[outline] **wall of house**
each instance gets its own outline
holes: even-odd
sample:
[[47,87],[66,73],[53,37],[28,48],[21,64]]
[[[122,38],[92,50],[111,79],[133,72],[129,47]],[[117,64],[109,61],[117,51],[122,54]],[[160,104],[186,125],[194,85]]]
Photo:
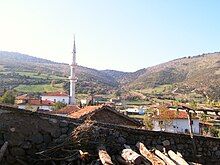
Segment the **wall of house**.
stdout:
[[[5,141],[9,141],[9,147],[1,163],[6,164],[15,164],[18,159],[31,165],[38,158],[35,153],[60,144],[63,143],[72,131],[81,130],[78,135],[83,146],[79,146],[83,151],[96,152],[93,154],[97,154],[95,149],[97,148],[99,143],[104,143],[110,155],[119,154],[123,148],[123,144],[127,144],[134,148],[136,143],[139,141],[143,142],[149,149],[156,148],[163,151],[163,147],[177,151],[183,154],[184,158],[188,160],[193,160],[197,162],[208,163],[218,162],[220,158],[220,139],[200,136],[194,136],[197,149],[197,154],[202,156],[197,160],[192,157],[192,142],[189,135],[181,134],[177,134],[162,132],[148,131],[109,124],[100,123],[82,124],[82,121],[58,116],[54,116],[46,114],[41,114],[33,112],[19,110],[15,108],[7,108],[0,106],[0,147]],[[108,116],[104,118],[108,120]]]
[[[174,119],[170,122],[166,123],[168,124],[162,124],[163,126],[162,128],[159,123],[160,121],[161,120],[154,119],[153,122],[153,130],[155,131],[159,131],[164,130],[162,131],[177,133],[185,133],[185,131],[188,131],[189,133],[189,127],[188,120],[186,119]],[[195,134],[199,134],[200,132],[199,124],[199,120],[197,119],[192,119],[193,123],[192,125],[193,131]],[[164,123],[164,121],[162,122]]]
[[21,109],[25,109],[33,111],[37,111],[39,109],[48,110],[52,110],[53,106],[41,105],[31,105],[25,104],[27,105],[18,105],[18,108]]
[[41,96],[41,99],[44,100],[49,100],[55,102],[53,101],[57,102],[60,101],[58,102],[62,102],[66,104],[69,104],[69,96]]

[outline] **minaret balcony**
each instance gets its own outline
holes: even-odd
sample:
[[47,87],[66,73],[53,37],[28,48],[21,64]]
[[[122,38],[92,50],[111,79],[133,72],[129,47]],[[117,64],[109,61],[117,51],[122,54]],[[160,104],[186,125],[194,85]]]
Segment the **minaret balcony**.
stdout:
[[77,77],[73,77],[69,76],[69,80],[76,81],[79,79]]
[[73,67],[77,67],[77,63],[71,63],[70,66]]

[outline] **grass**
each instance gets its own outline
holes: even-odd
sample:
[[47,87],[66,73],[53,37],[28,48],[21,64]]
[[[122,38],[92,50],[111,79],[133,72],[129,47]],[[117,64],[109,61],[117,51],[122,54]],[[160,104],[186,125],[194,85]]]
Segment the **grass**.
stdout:
[[34,78],[50,79],[68,79],[66,77],[62,77],[54,75],[43,74],[39,74],[39,76],[37,73],[31,72],[16,72],[23,76],[26,75],[24,76],[28,76]]
[[[38,75],[38,73],[32,72],[14,72],[17,73],[22,76],[29,76],[31,78],[37,78],[48,79],[63,80],[67,79],[68,78],[54,75],[44,74],[42,73]],[[0,66],[0,70],[1,74],[7,74],[12,72],[9,71],[5,71],[3,70],[4,68],[1,69],[1,64]]]
[[61,84],[55,84],[53,88],[50,84],[34,85],[20,85],[15,88],[15,90],[19,91],[20,92],[30,93],[45,92],[49,92],[64,91],[62,82]]
[[156,93],[162,93],[172,89],[172,85],[168,84],[164,85],[161,85],[157,87],[153,88],[149,88],[141,90],[139,91],[142,93],[151,93],[149,94]]

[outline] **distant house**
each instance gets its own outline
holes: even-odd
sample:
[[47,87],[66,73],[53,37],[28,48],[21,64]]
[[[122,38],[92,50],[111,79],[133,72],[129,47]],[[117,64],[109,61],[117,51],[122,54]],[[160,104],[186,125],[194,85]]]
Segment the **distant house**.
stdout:
[[[157,115],[153,116],[153,123],[152,121],[154,131],[163,131],[175,133],[188,133],[189,131],[189,123],[188,119],[187,114],[185,111],[181,111],[171,110],[167,109],[166,111],[162,112],[159,109]],[[192,127],[193,133],[198,134],[200,133],[199,120],[200,119],[196,117],[192,117]]]
[[121,106],[122,104],[121,100],[118,96],[118,98],[112,98],[111,97],[110,102],[115,104],[117,106]]
[[61,116],[68,116],[73,113],[81,109],[77,106],[75,105],[69,105],[63,108],[55,111],[48,112],[51,114]]
[[93,95],[89,97],[87,102],[88,102],[89,105],[100,104],[104,104],[109,100],[101,95]]
[[128,115],[144,115],[146,109],[142,108],[129,108],[125,109],[125,111],[127,114]]
[[120,113],[111,107],[107,106],[87,106],[83,108],[79,109],[78,107],[74,106],[67,106],[62,109],[51,112],[49,113],[58,115],[67,116],[72,118],[84,120],[89,118],[90,120],[105,123],[107,123],[119,125],[128,126],[138,128],[136,127],[141,127],[142,125],[141,123],[127,116]]
[[15,99],[15,104],[26,104],[30,98],[28,95],[29,94],[22,94],[24,95],[17,96]]
[[18,103],[17,105],[19,109],[24,109],[34,111],[41,111],[39,110],[47,111],[51,111],[53,108],[54,102],[53,102],[49,100],[45,100],[33,99],[28,99],[30,100],[26,100],[28,101],[23,103]]
[[51,101],[55,103],[56,102],[61,102],[67,104],[69,104],[69,101],[70,99],[68,94],[64,92],[47,92],[49,93],[45,93],[41,96],[41,100],[47,100]]

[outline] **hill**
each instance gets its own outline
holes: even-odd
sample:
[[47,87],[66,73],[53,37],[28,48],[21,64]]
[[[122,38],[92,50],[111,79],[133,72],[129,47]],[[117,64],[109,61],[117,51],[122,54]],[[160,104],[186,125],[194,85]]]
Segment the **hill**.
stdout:
[[204,95],[213,99],[219,99],[220,97],[220,53],[210,53],[191,57],[191,56],[178,59],[174,60],[144,69],[138,71],[133,73],[130,73],[129,76],[123,78],[121,81],[128,89],[142,90],[148,88],[153,88],[164,85],[172,85],[176,92],[185,94],[193,92],[199,93]]
[[[78,93],[92,93],[105,94],[114,93],[117,91],[123,91],[125,95],[130,91],[139,92],[143,94],[152,93],[163,93],[175,95],[175,94],[192,95],[192,93],[198,94],[202,96],[217,100],[220,99],[220,53],[210,53],[196,56],[190,56],[174,60],[151,67],[141,69],[135,72],[124,72],[112,70],[98,70],[80,66],[78,66],[77,71],[78,81],[76,89]],[[26,84],[28,87],[30,84],[35,85],[37,89],[43,89],[43,87],[48,88],[48,86],[53,81],[65,90],[68,90],[69,86],[68,76],[70,70],[68,64],[58,63],[52,61],[34,57],[28,55],[12,52],[0,51],[0,88],[9,88],[24,89]],[[47,85],[42,87],[41,85]]]
[[[68,78],[70,70],[68,64],[58,63],[52,61],[34,57],[16,52],[12,52],[0,51],[0,60],[1,58],[0,67],[0,88],[4,88],[8,89],[10,88],[14,88],[20,85],[32,85],[41,85],[50,84],[53,79],[57,84],[63,83],[63,87],[68,90],[69,83]],[[91,93],[89,92],[105,93],[115,89],[119,84],[114,78],[103,72],[97,70],[84,67],[78,66],[77,70],[78,82],[77,88],[77,92],[82,93]]]

